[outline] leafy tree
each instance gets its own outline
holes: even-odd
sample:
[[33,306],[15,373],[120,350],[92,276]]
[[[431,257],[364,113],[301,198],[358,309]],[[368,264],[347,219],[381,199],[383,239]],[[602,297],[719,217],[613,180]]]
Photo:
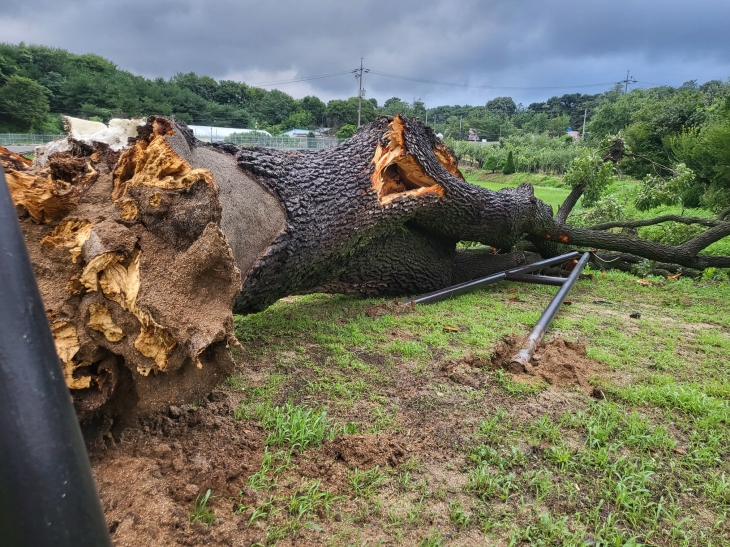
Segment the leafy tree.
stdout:
[[513,155],[513,151],[510,150],[508,154],[506,162],[501,172],[505,175],[507,175],[515,173],[515,165]]
[[[358,112],[358,97],[351,97],[345,101],[341,100],[333,100],[328,103],[326,113],[326,117],[328,121],[328,125],[335,127],[340,127],[345,124],[357,126]],[[367,123],[376,119],[377,114],[371,102],[367,101],[362,101],[361,123]]]
[[581,153],[571,164],[564,177],[563,181],[575,189],[579,187],[583,188],[583,205],[589,207],[597,203],[602,193],[605,189],[613,180],[613,172],[614,168],[613,164],[607,161],[604,162],[601,156],[596,150],[590,149],[585,149]]
[[326,111],[326,104],[317,97],[312,95],[303,97],[299,102],[298,100],[300,110],[307,112],[311,115],[314,125],[323,123],[323,119]]
[[482,169],[489,170],[493,173],[496,171],[498,164],[498,159],[496,155],[490,155],[485,162]]
[[486,104],[486,109],[504,118],[512,116],[515,112],[517,107],[514,101],[511,97],[496,97],[495,99],[489,100]]
[[199,76],[193,71],[188,73],[179,73],[172,77],[171,81],[180,87],[188,89],[199,96],[209,101],[213,100],[218,90],[218,83],[212,78],[208,76]]
[[15,75],[8,77],[5,83],[0,89],[0,119],[8,120],[19,131],[28,131],[34,126],[44,122],[49,111],[49,104],[45,88],[31,79]]
[[392,97],[384,102],[383,106],[380,110],[380,113],[384,115],[394,116],[400,113],[403,116],[411,117],[411,111],[412,113],[411,105],[397,97]]
[[303,110],[300,110],[290,115],[282,124],[286,131],[287,130],[295,128],[302,128],[300,129],[308,128],[313,125],[313,117],[311,113]]
[[349,138],[353,136],[357,129],[356,125],[348,124],[344,124],[336,133],[336,137],[341,139],[345,139]]
[[647,175],[642,182],[640,192],[636,201],[636,208],[643,211],[663,205],[682,204],[682,195],[695,184],[695,174],[683,164],[678,164],[672,172],[670,177],[666,178],[655,175]]
[[258,103],[255,109],[255,113],[260,119],[272,124],[278,124],[287,119],[296,110],[296,102],[290,95],[278,90],[274,89],[266,93]]

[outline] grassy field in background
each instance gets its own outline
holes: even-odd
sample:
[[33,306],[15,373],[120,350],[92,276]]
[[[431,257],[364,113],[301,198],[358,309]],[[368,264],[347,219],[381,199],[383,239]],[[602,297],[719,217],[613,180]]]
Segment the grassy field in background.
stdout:
[[[243,347],[237,372],[226,384],[242,401],[235,414],[245,427],[263,426],[269,433],[270,452],[248,483],[268,501],[251,512],[250,524],[265,530],[269,544],[466,546],[471,545],[730,545],[730,283],[651,278],[646,286],[624,272],[592,272],[592,277],[578,282],[547,336],[584,343],[594,367],[591,383],[599,386],[607,398],[598,400],[582,389],[529,381],[506,372],[491,358],[505,335],[525,336],[554,293],[556,288],[504,283],[447,301],[394,315],[379,301],[327,295],[298,296],[282,300],[262,313],[236,318],[236,334]],[[379,436],[407,446],[407,457],[397,464],[347,469],[347,480],[336,491],[302,473],[308,458],[317,458],[317,444],[334,437]]]
[[520,184],[525,183],[531,183],[535,188],[535,193],[536,197],[549,204],[557,211],[557,207],[563,202],[571,190],[563,184],[559,177],[524,173],[517,173],[513,175],[492,174],[485,171],[476,170],[464,172],[467,181],[479,186],[496,191],[502,188],[509,187],[516,187]]

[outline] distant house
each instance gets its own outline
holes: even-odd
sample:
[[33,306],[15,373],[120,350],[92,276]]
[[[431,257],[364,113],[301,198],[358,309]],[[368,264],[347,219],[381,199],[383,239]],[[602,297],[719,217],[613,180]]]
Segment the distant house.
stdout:
[[476,130],[472,128],[470,128],[469,127],[467,140],[469,141],[476,142],[480,140],[478,134]]
[[575,141],[576,139],[576,141],[581,139],[581,135],[579,131],[569,130],[570,131],[566,131],[566,135],[572,136]]
[[270,133],[266,131],[253,129],[234,128],[210,126],[188,125],[188,126],[193,132],[196,138],[205,142],[223,142],[225,138],[234,133],[243,134],[251,133],[254,134],[260,134],[271,137]]
[[295,128],[281,134],[281,136],[286,136],[295,138],[304,137],[308,137],[310,133],[314,134],[317,137],[321,137],[322,135],[321,131],[317,130],[302,129],[298,128]]

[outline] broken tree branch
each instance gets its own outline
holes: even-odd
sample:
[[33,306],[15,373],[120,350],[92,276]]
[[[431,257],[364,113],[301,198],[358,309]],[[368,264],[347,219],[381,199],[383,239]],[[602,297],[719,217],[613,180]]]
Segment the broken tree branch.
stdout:
[[671,214],[649,219],[639,220],[616,221],[606,222],[588,227],[593,230],[607,230],[613,228],[635,228],[649,226],[667,222],[675,222],[685,224],[697,224],[709,227],[713,227],[724,224],[722,220],[698,217],[687,217],[679,215],[671,215]]

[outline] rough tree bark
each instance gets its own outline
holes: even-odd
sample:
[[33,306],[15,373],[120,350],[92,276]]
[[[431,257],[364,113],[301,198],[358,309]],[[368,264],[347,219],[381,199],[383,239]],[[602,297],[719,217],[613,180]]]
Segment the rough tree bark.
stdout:
[[[70,137],[39,154],[33,164],[3,149],[0,155],[27,241],[68,384],[81,418],[97,412],[147,411],[197,398],[218,383],[231,369],[230,345],[234,345],[232,314],[260,311],[285,295],[318,291],[391,296],[425,292],[540,259],[536,253],[512,252],[514,244],[528,238],[546,255],[568,246],[591,246],[694,267],[730,264],[730,258],[697,255],[706,245],[730,232],[730,222],[719,219],[701,236],[679,247],[659,245],[632,236],[601,231],[612,226],[580,229],[566,225],[567,214],[580,196],[577,190],[556,219],[551,207],[536,199],[530,185],[493,192],[465,182],[452,153],[420,122],[384,116],[360,129],[355,136],[336,148],[319,151],[286,151],[200,143],[185,126],[154,116],[140,122],[114,122],[111,128],[68,120]],[[488,249],[456,251],[460,239],[484,243]]]

